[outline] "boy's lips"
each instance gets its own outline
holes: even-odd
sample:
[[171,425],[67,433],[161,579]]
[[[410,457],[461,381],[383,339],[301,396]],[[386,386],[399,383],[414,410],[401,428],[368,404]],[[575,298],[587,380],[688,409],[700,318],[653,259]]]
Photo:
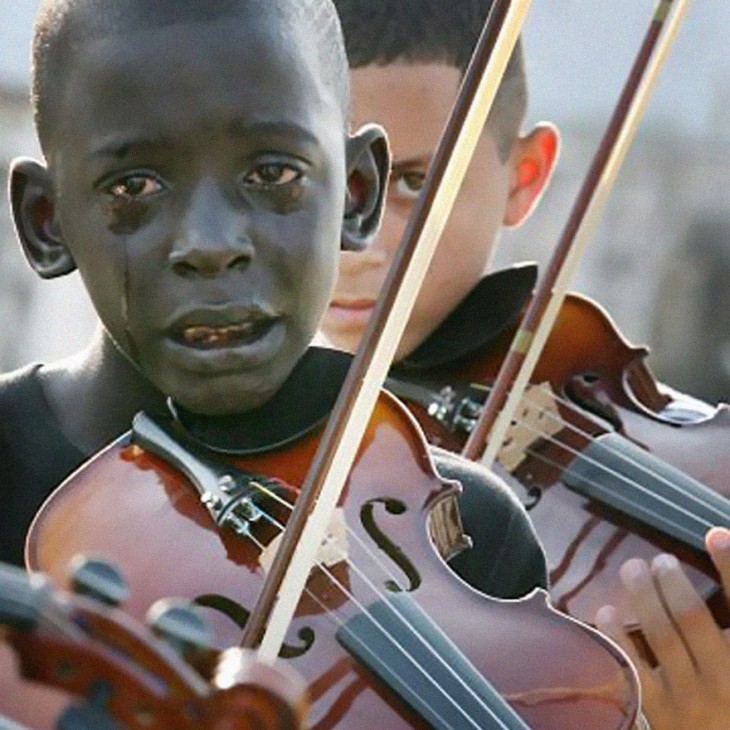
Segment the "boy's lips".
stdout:
[[336,298],[331,301],[326,314],[326,318],[332,326],[353,327],[364,327],[369,320],[373,312],[375,305],[375,299],[371,298]]
[[257,322],[251,321],[222,326],[194,325],[184,328],[179,338],[182,343],[189,346],[202,349],[212,349],[233,346],[250,342],[258,338],[272,324],[273,320]]
[[229,306],[220,308],[196,308],[179,315],[174,315],[165,330],[165,341],[176,356],[186,368],[207,370],[223,368],[235,370],[255,366],[266,361],[283,344],[284,330],[281,316],[257,306]]

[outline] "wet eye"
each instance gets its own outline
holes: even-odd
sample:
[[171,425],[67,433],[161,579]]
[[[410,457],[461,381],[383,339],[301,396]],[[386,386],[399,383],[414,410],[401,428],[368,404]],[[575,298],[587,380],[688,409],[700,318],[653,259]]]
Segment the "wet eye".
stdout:
[[399,174],[395,174],[392,182],[396,194],[401,197],[414,199],[419,197],[424,185],[426,174],[419,171],[407,171]]
[[113,199],[137,200],[153,196],[163,190],[164,186],[160,180],[154,176],[138,174],[133,174],[116,180],[106,187],[106,191]]
[[268,163],[260,165],[255,168],[243,178],[244,185],[250,187],[270,187],[286,185],[300,179],[302,175],[301,171],[287,164]]

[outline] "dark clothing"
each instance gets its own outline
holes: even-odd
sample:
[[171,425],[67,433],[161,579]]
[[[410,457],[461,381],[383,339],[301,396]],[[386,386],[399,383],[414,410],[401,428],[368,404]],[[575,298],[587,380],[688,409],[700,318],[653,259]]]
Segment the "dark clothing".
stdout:
[[[0,560],[22,565],[25,535],[36,511],[55,487],[88,457],[67,440],[45,397],[36,365],[0,377]],[[468,582],[485,593],[502,598],[518,597],[547,582],[545,560],[533,529],[522,508],[509,490],[495,477],[481,467],[441,450],[434,450],[435,463],[444,477],[460,480],[465,490],[459,500],[465,532],[472,537],[474,547],[459,554],[451,562],[454,569]]]
[[392,368],[393,372],[416,373],[429,371],[442,366],[454,367],[460,361],[473,355],[483,348],[489,346],[510,327],[518,323],[522,312],[534,289],[538,273],[536,264],[520,264],[485,275],[476,285],[442,321],[436,329],[411,353]]
[[38,375],[39,364],[0,377],[0,561],[22,565],[25,535],[36,512],[46,498],[58,484],[85,460],[85,455],[66,439],[45,397]]

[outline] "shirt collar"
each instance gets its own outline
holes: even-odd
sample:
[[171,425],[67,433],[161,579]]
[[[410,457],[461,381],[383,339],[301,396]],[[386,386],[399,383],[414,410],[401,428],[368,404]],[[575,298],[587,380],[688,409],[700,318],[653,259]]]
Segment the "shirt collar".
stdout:
[[215,452],[236,455],[248,455],[280,448],[299,439],[325,422],[333,408],[350,366],[352,356],[336,350],[318,347],[310,347],[277,393],[261,407],[241,414],[218,416],[198,416],[175,404],[170,406],[179,427],[196,442]]

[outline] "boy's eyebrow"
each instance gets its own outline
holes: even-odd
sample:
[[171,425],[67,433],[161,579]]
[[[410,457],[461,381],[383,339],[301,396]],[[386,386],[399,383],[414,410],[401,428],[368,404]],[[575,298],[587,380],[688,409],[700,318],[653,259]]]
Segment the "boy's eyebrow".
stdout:
[[131,151],[141,151],[164,147],[169,147],[173,145],[172,139],[163,136],[155,138],[141,135],[139,136],[118,136],[104,142],[98,146],[92,148],[89,156],[93,158],[104,157],[114,157],[118,159],[122,159],[128,155]]
[[[284,121],[270,122],[256,122],[252,123],[241,119],[235,119],[226,126],[226,132],[232,137],[275,137],[283,139],[292,139],[298,142],[313,145],[319,145],[319,140],[312,132],[298,124]],[[92,148],[90,156],[94,158],[101,157],[113,157],[121,160],[133,151],[137,152],[155,149],[173,148],[177,145],[173,138],[165,136],[151,137],[143,133],[138,136],[132,135],[119,136],[105,141],[97,147]]]
[[234,119],[226,128],[228,133],[235,137],[246,137],[254,135],[263,136],[273,136],[285,138],[292,138],[300,142],[317,145],[320,140],[308,129],[294,122],[281,121],[261,122],[251,122],[241,119]]
[[429,152],[424,154],[402,159],[394,159],[391,165],[392,169],[397,170],[414,167],[428,167],[432,160],[432,156]]

